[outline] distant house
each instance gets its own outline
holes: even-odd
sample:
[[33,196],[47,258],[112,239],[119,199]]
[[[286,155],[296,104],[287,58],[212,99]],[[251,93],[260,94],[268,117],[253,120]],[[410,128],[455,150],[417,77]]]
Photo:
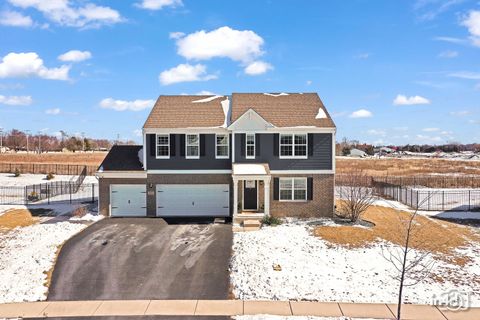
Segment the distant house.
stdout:
[[361,158],[369,156],[367,154],[367,153],[361,150],[354,148],[352,148],[348,156],[351,157],[359,157]]

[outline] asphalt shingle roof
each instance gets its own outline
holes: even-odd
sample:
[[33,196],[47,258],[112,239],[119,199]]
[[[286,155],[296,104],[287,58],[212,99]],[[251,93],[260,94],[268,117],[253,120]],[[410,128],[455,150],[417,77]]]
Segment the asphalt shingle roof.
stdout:
[[99,169],[103,169],[103,171],[136,171],[138,170],[143,171],[142,163],[140,161],[139,156],[139,152],[142,148],[142,145],[114,145],[110,150],[100,166]]

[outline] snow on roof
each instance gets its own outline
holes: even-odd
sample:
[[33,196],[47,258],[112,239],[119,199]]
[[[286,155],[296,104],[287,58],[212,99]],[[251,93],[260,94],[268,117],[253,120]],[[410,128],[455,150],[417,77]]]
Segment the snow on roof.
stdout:
[[140,162],[142,165],[142,167],[144,167],[143,154],[143,148],[139,149],[138,153],[138,157]]
[[233,174],[236,175],[263,175],[267,174],[266,167],[262,164],[233,164]]
[[197,100],[192,101],[192,103],[200,103],[209,102],[215,100],[215,99],[223,97],[224,96],[218,95],[213,95],[213,96]]
[[327,116],[324,110],[322,110],[324,109],[320,107],[318,113],[315,118],[318,119],[326,119],[327,117]]
[[224,124],[221,126],[225,128],[229,126],[230,125],[229,121],[231,117],[230,118],[231,112],[231,104],[229,99],[228,96],[227,96],[225,100],[221,101],[222,108],[225,116]]
[[264,93],[264,95],[276,97],[283,96],[287,96],[290,94],[286,93],[282,93],[284,92],[276,94],[272,93]]

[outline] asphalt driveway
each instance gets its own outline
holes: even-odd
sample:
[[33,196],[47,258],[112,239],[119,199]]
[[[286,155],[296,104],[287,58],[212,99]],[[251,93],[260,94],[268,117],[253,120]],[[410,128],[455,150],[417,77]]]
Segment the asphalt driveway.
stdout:
[[97,222],[69,240],[63,247],[56,263],[47,300],[86,300],[109,299],[227,299],[229,292],[229,276],[228,267],[231,254],[232,234],[231,225],[187,223],[168,224],[162,219],[134,218],[111,218]]

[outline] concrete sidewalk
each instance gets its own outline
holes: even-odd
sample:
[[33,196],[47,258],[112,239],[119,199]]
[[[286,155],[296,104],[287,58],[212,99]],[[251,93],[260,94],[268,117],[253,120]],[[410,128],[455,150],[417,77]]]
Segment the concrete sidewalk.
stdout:
[[[19,317],[27,318],[40,317],[75,317],[110,316],[149,316],[156,315],[213,316],[226,316],[263,314],[289,316],[310,316],[339,317],[343,316],[357,318],[394,319],[396,305],[384,304],[341,303],[294,301],[253,301],[231,300],[101,300],[97,301],[54,301],[0,304],[0,318]],[[463,320],[480,319],[480,308],[471,308],[466,311],[451,311],[434,306],[424,305],[404,305],[402,319],[417,320]]]

